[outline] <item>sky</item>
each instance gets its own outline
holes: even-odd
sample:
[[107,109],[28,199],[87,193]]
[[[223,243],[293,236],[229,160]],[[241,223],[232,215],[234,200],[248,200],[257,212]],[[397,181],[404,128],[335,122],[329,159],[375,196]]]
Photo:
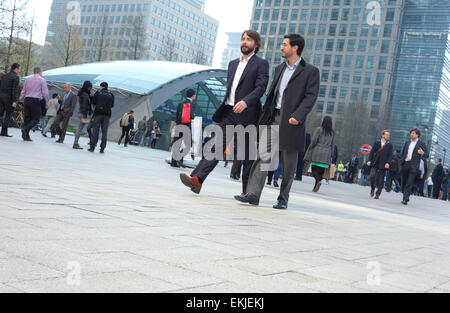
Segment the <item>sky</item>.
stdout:
[[[249,28],[253,4],[253,0],[206,0],[205,13],[218,20],[220,24],[217,37],[215,54],[213,64],[214,67],[220,67],[222,57],[222,53],[226,45],[227,39],[226,32],[241,32],[246,29]],[[29,15],[32,16],[34,10],[35,12],[35,35],[33,41],[42,45],[44,44],[49,14],[52,0],[30,0]]]

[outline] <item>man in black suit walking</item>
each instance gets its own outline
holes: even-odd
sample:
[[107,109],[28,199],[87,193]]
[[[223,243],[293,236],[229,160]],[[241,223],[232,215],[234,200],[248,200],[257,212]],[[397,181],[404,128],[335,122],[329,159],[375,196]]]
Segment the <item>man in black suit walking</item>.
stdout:
[[441,187],[444,176],[444,169],[442,163],[442,159],[438,158],[440,159],[437,159],[436,164],[437,164],[434,170],[432,175],[433,185],[433,191],[432,195],[433,199],[439,199],[440,191],[441,191]]
[[417,128],[413,128],[410,133],[411,141],[406,142],[403,149],[402,156],[402,179],[403,199],[402,204],[407,205],[410,200],[410,196],[413,192],[414,185],[419,174],[419,169],[421,160],[424,159],[424,160],[428,158],[428,151],[425,143],[419,139],[422,132]]
[[8,129],[13,111],[16,108],[19,95],[18,88],[20,79],[18,75],[20,72],[20,65],[16,63],[11,66],[11,71],[3,76],[0,83],[0,119],[3,118],[2,123],[2,127],[0,136],[7,137],[13,137],[8,134]]
[[[383,189],[384,181],[386,174],[390,167],[390,163],[392,159],[393,155],[393,145],[389,142],[390,136],[390,132],[386,130],[382,132],[382,137],[380,141],[375,142],[371,151],[367,165],[371,167],[371,172],[369,178],[371,185],[371,191],[370,196],[379,199]],[[377,191],[375,196],[375,189],[377,186]]]
[[[178,105],[176,116],[176,124],[186,126],[191,131],[192,128],[191,125],[194,120],[195,116],[195,108],[194,101],[196,94],[193,89],[189,89],[186,93],[186,99]],[[178,168],[183,167],[183,158],[177,161],[174,157],[174,149],[172,155],[171,167],[175,167]],[[176,135],[173,140],[173,144],[183,137]],[[187,155],[190,151],[190,147],[186,147],[183,157]]]
[[[259,123],[268,127],[261,130],[260,145],[260,156],[251,169],[248,195],[234,197],[240,202],[258,205],[264,187],[269,165],[278,164],[277,157],[279,153],[277,143],[282,153],[283,165],[283,178],[277,203],[273,208],[283,210],[288,208],[289,195],[297,166],[298,152],[305,152],[306,134],[306,119],[314,106],[318,96],[320,81],[320,74],[317,68],[307,63],[301,56],[305,46],[305,39],[296,33],[285,36],[281,49],[282,55],[287,61],[277,67],[264,107],[264,111]],[[266,133],[269,128],[271,135]]]
[[[213,120],[221,127],[223,134],[223,138],[216,138],[216,140],[223,140],[223,151],[227,149],[229,142],[227,141],[226,130],[227,125],[235,126],[240,125],[246,126],[255,125],[261,114],[262,109],[260,100],[264,94],[268,85],[269,75],[269,63],[257,55],[261,45],[261,36],[255,31],[249,30],[243,32],[241,43],[241,51],[243,55],[240,59],[237,59],[230,62],[228,70],[227,87],[227,92],[222,105],[213,116]],[[181,174],[180,177],[183,184],[189,188],[195,193],[199,194],[202,188],[202,185],[208,176],[218,164],[219,160],[216,159],[210,160],[203,158],[191,175]],[[247,192],[248,177],[253,162],[247,152],[244,162],[244,168],[242,178],[243,182],[243,195]],[[246,139],[246,150],[249,150],[249,143]]]

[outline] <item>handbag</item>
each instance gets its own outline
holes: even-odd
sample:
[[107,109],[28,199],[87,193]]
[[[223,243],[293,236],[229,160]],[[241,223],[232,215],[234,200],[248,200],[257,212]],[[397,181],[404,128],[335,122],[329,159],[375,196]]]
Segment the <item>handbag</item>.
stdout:
[[81,118],[81,122],[84,124],[89,124],[91,120],[88,118]]

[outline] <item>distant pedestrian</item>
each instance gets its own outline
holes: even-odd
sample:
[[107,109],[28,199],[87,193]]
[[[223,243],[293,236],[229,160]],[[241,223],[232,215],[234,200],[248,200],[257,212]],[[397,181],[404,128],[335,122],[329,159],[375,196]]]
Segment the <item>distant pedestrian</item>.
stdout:
[[341,160],[337,166],[337,176],[336,180],[342,182],[345,176],[345,171],[344,173],[345,166]]
[[[390,167],[390,163],[393,157],[393,145],[389,142],[390,138],[390,132],[385,129],[382,133],[382,137],[380,141],[375,142],[369,156],[369,160],[367,165],[371,167],[371,172],[369,178],[371,185],[371,189],[370,196],[379,199],[381,195],[385,183],[385,179],[386,173]],[[376,187],[377,189],[376,194],[375,191]]]
[[442,163],[442,159],[438,158],[436,162],[436,166],[434,170],[432,175],[433,183],[433,193],[432,197],[435,199],[439,199],[442,183],[445,174],[444,173],[444,169]]
[[317,128],[315,131],[311,141],[311,144],[305,156],[305,160],[312,164],[312,175],[315,179],[315,184],[313,190],[314,192],[318,192],[321,186],[321,182],[324,176],[325,170],[330,168],[333,158],[335,142],[335,133],[332,127],[332,120],[330,116],[326,116],[322,122],[322,126]]
[[158,139],[161,135],[161,132],[157,121],[154,121],[153,124],[150,134],[150,138],[149,142],[148,147],[154,149],[156,148],[156,144],[158,140]]
[[142,120],[138,122],[138,146],[141,146],[145,136],[147,129],[147,118],[145,115]]
[[448,192],[449,178],[449,169],[446,169],[444,170],[445,174],[442,183],[442,194],[443,192],[442,200],[445,201],[446,201],[448,197]]
[[389,171],[387,172],[386,185],[386,191],[389,192],[393,189],[392,188],[393,183],[395,183],[395,190],[397,193],[400,192],[401,188],[400,180],[399,175],[401,171],[401,151],[399,150],[395,150],[391,161]]
[[2,127],[1,131],[0,136],[5,137],[13,137],[8,134],[8,129],[11,119],[12,114],[14,110],[17,106],[17,102],[19,97],[19,85],[20,79],[18,75],[20,72],[20,64],[14,63],[11,67],[11,71],[8,73],[3,75],[0,84],[0,119],[2,119]]
[[362,170],[363,180],[362,185],[364,186],[368,186],[368,180],[371,172],[371,168],[367,163],[363,165]]
[[410,199],[410,197],[413,193],[413,188],[419,173],[420,161],[428,159],[428,151],[425,143],[420,140],[421,131],[417,128],[413,128],[410,132],[411,140],[405,143],[402,154],[402,179],[403,199],[402,203],[407,206]]
[[[34,70],[34,75],[29,78],[25,81],[24,86],[21,93],[19,101],[24,103],[24,125],[22,129],[22,137],[24,141],[32,142],[29,134],[31,129],[38,123],[40,118],[41,112],[41,100],[44,99],[48,104],[49,98],[48,89],[46,81],[42,76],[42,70],[37,66]],[[49,108],[47,103],[46,108]]]
[[122,140],[125,138],[124,147],[128,147],[127,146],[130,140],[130,131],[134,129],[134,111],[130,111],[130,112],[124,114],[120,122],[120,125],[122,129],[122,134],[119,140],[118,144],[121,145]]
[[311,135],[308,133],[306,133],[306,135],[305,150],[300,152],[299,151],[298,157],[296,173],[296,175],[294,178],[294,180],[298,181],[302,181],[303,171],[303,170],[305,163],[305,159],[304,161],[305,154],[309,147],[311,143]]
[[59,110],[60,105],[59,102],[59,97],[56,93],[52,95],[52,99],[49,102],[48,109],[46,115],[47,120],[46,127],[42,129],[42,135],[47,138],[47,133],[50,129],[52,138],[54,138],[56,133],[53,127],[52,127],[54,122],[56,118],[57,113]]
[[93,98],[94,111],[93,122],[93,132],[92,137],[90,143],[90,147],[89,152],[94,152],[99,139],[99,133],[101,127],[102,135],[101,147],[100,153],[104,153],[107,144],[108,130],[110,120],[112,113],[112,109],[114,106],[115,99],[113,94],[108,90],[108,83],[102,82],[100,85],[100,90],[96,92]]
[[352,156],[351,160],[349,161],[348,172],[348,182],[353,184],[354,182],[354,180],[358,173],[359,158],[358,158],[356,153],[353,153]]
[[430,173],[428,178],[427,180],[427,184],[428,198],[431,198],[432,196],[433,184],[432,173]]
[[[189,89],[186,94],[186,99],[182,102],[178,104],[176,116],[176,122],[177,126],[186,126],[189,130],[189,134],[183,134],[192,137],[191,130],[191,124],[195,117],[195,106],[194,101],[196,97],[196,93],[193,89]],[[174,157],[174,153],[173,146],[172,144],[172,154],[171,167],[183,167],[183,159],[177,161]],[[177,134],[173,139],[173,143],[178,141],[183,137]],[[190,152],[190,147],[184,147],[185,155]]]
[[[77,101],[77,96],[72,92],[70,83],[66,83],[64,86],[64,94],[60,108],[58,112],[55,120],[53,126],[55,128],[56,132],[59,136],[59,138],[56,142],[62,144],[64,141],[71,117],[72,117],[76,107]],[[62,123],[62,129],[60,124]]]
[[79,139],[85,126],[90,123],[90,117],[92,113],[91,95],[91,91],[93,86],[90,81],[84,81],[82,88],[78,91],[79,110],[78,115],[79,119],[79,123],[74,142],[73,149],[81,150],[84,149],[79,146]]

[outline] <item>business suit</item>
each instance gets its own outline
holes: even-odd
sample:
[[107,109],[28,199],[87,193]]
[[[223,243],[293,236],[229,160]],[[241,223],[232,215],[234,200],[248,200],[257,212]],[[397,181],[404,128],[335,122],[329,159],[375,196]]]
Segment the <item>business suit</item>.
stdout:
[[[262,109],[260,100],[266,90],[269,79],[269,63],[265,60],[256,55],[252,55],[249,60],[238,83],[234,96],[234,104],[244,101],[248,107],[242,112],[238,114],[233,111],[233,106],[227,104],[231,95],[234,81],[241,59],[237,59],[230,62],[228,69],[227,91],[223,103],[213,116],[213,120],[221,127],[223,134],[223,139],[219,138],[216,140],[223,140],[223,149],[225,151],[229,143],[226,137],[226,126],[231,125],[235,126],[240,125],[247,126],[256,124],[261,113]],[[206,160],[204,157],[190,176],[198,179],[201,185],[217,165],[219,161],[215,160]],[[253,161],[251,161],[247,150],[246,156],[243,162],[242,189],[243,193],[247,193],[248,178]],[[248,148],[248,138],[246,141],[246,151]]]
[[[73,114],[78,100],[76,95],[71,91],[68,94],[64,96],[63,101],[58,112],[55,120],[53,126],[59,136],[58,142],[62,143],[64,141],[69,122]],[[62,128],[59,126],[62,121]]]
[[2,123],[1,136],[8,136],[8,128],[11,118],[12,113],[14,109],[12,104],[18,100],[19,94],[18,88],[19,84],[19,77],[13,70],[3,76],[1,81],[0,88],[0,118],[3,118]]
[[432,175],[433,185],[433,197],[434,199],[438,199],[440,194],[442,183],[444,176],[444,171],[443,167],[441,163],[439,163],[435,168]]
[[[298,154],[305,151],[306,135],[306,120],[308,115],[314,106],[318,96],[320,81],[320,74],[318,69],[312,65],[306,63],[302,58],[288,82],[286,88],[281,96],[281,109],[277,109],[277,99],[280,99],[279,94],[281,82],[288,65],[284,63],[278,66],[275,71],[274,79],[269,90],[263,113],[258,124],[265,126],[266,129],[261,131],[260,144],[260,155],[257,161],[253,165],[250,175],[248,191],[249,196],[259,200],[254,202],[258,203],[264,187],[269,163],[277,163],[278,150],[274,147],[279,143],[279,148],[282,152],[283,164],[283,179],[280,190],[278,201],[283,201],[287,204],[297,165]],[[294,117],[299,123],[298,125],[290,125],[289,120]],[[271,135],[270,138],[265,130],[270,130]],[[272,138],[277,141],[273,143]]]
[[371,184],[372,196],[374,193],[376,187],[377,189],[376,195],[379,197],[381,195],[387,170],[385,166],[391,163],[393,156],[393,146],[390,142],[386,142],[382,148],[382,141],[377,141],[373,146],[369,156],[369,162],[371,162],[371,172],[369,178]]
[[[403,149],[402,156],[402,178],[403,200],[405,203],[409,202],[410,196],[413,192],[414,184],[415,186],[416,179],[419,174],[420,161],[424,158],[424,163],[428,156],[428,151],[425,143],[419,139],[418,140],[415,147],[413,151],[411,160],[406,161],[408,156],[409,148],[412,143],[411,141],[406,142]],[[425,153],[421,156],[418,152],[421,148]]]

